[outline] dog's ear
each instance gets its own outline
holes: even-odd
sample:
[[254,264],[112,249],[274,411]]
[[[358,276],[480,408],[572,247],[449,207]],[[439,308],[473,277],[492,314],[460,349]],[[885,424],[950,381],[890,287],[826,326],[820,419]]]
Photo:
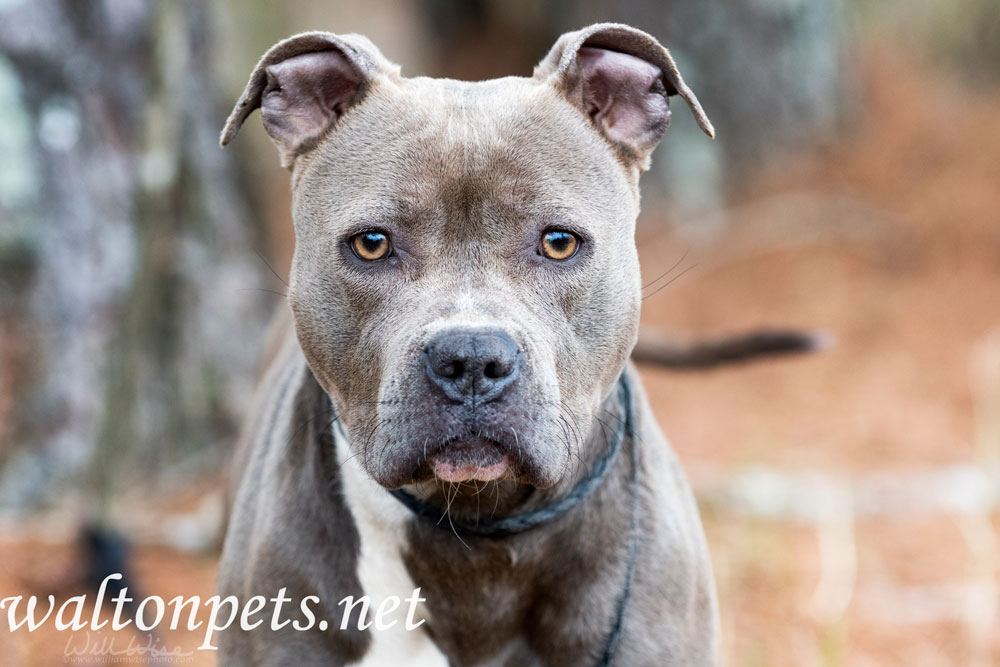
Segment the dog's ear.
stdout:
[[622,24],[597,24],[562,36],[534,71],[534,78],[549,81],[562,90],[572,104],[588,116],[595,127],[618,151],[627,162],[643,170],[648,168],[650,156],[669,124],[670,116],[668,97],[677,94],[687,103],[701,128],[710,138],[715,136],[714,128],[693,92],[687,87],[668,50],[647,33]]
[[267,51],[253,71],[243,94],[231,113],[221,134],[220,145],[224,147],[235,137],[245,120],[255,109],[260,108],[265,129],[281,153],[283,166],[290,167],[296,156],[314,148],[327,132],[348,109],[362,100],[373,80],[381,72],[399,72],[368,39],[358,35],[339,36],[323,32],[311,32],[297,35],[280,42]]

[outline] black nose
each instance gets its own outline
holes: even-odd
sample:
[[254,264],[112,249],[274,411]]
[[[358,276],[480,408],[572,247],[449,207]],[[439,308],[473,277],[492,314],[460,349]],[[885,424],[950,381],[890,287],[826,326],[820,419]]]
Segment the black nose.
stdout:
[[519,370],[519,348],[509,335],[496,328],[464,328],[455,330],[447,330],[436,335],[425,348],[427,374],[432,383],[441,388],[448,398],[456,402],[463,403],[470,399],[476,402],[487,402],[495,400],[516,380]]

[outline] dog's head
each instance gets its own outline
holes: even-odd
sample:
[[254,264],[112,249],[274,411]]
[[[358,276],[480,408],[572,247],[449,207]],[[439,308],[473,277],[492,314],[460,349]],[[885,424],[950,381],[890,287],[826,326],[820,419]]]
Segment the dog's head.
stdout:
[[261,107],[264,125],[292,173],[296,245],[288,289],[298,337],[315,376],[329,395],[365,468],[376,481],[389,488],[436,476],[447,481],[514,479],[544,488],[561,479],[580,450],[637,337],[641,277],[632,233],[639,206],[638,179],[669,122],[668,95],[681,95],[707,134],[714,131],[668,53],[655,39],[626,25],[602,24],[562,36],[530,78],[513,77],[476,83],[404,76],[363,36],[308,33],[281,42],[261,58],[222,135],[225,146],[253,110]]

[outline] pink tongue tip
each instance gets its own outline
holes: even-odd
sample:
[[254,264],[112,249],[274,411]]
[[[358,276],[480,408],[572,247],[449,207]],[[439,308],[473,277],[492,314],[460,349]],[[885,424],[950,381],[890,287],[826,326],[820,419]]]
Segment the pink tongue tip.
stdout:
[[499,457],[490,456],[484,457],[487,461],[457,461],[451,457],[446,455],[437,457],[434,461],[434,473],[438,478],[447,482],[466,482],[470,480],[477,480],[481,482],[491,482],[507,475],[510,470],[510,463],[506,455]]
[[499,462],[487,465],[478,465],[470,464],[456,465],[445,461],[437,460],[434,464],[434,472],[437,478],[449,482],[460,482],[473,480],[482,481],[491,481],[503,478],[508,472],[509,468],[506,457]]
[[439,480],[455,483],[473,480],[487,482],[510,476],[512,468],[512,463],[508,453],[502,450],[497,444],[485,439],[474,439],[476,440],[453,442],[446,446],[432,458],[433,472]]

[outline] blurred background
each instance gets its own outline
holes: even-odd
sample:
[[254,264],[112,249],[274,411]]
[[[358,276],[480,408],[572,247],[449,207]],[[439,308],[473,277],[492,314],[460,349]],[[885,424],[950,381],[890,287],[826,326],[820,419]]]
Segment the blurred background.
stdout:
[[[645,179],[638,242],[646,281],[665,274],[643,303],[643,324],[683,342],[761,327],[785,326],[829,332],[834,345],[815,355],[690,374],[642,368],[658,418],[684,463],[700,502],[718,579],[727,665],[1000,665],[1000,4],[993,0],[469,0],[300,1],[0,0],[0,595],[74,595],[88,590],[79,530],[88,523],[115,527],[132,541],[137,587],[160,596],[211,594],[223,508],[221,485],[229,452],[246,411],[267,321],[281,301],[292,245],[287,175],[255,116],[231,149],[218,149],[217,135],[259,55],[280,38],[307,29],[365,33],[407,73],[474,79],[529,73],[559,34],[599,20],[626,21],[657,36],[671,51],[718,129],[718,140],[709,142],[680,107]],[[66,637],[52,631],[0,633],[0,665],[62,665]],[[163,640],[193,650],[201,638],[168,632]],[[213,664],[214,656],[201,652],[187,662]]]

